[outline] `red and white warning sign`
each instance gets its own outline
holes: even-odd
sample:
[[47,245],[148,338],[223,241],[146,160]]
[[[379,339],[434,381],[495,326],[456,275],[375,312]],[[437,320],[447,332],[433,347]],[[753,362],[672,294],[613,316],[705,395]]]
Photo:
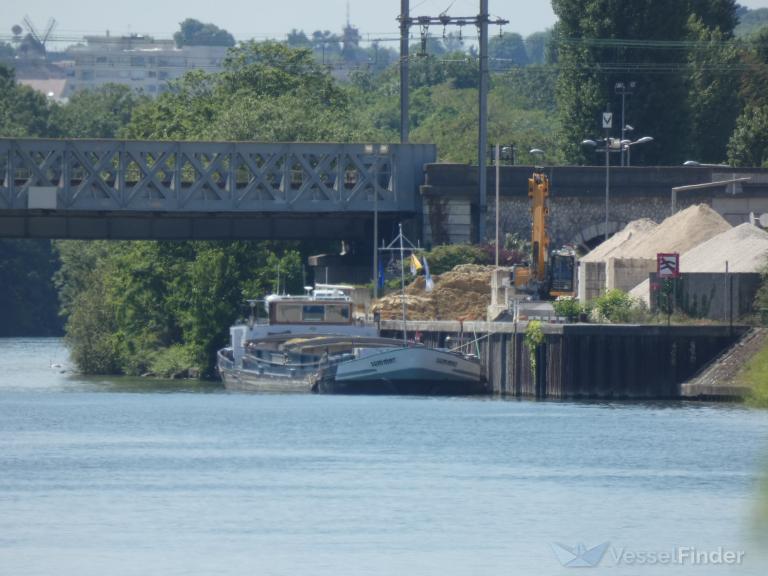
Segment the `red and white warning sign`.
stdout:
[[676,278],[680,276],[679,263],[679,253],[657,253],[657,275],[659,279],[672,278]]

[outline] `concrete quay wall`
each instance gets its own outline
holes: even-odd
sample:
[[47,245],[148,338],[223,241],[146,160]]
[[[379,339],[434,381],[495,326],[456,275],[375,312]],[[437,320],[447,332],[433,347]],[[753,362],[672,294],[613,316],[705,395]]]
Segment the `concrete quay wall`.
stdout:
[[[545,399],[589,398],[604,399],[660,399],[681,398],[681,385],[693,377],[745,333],[747,327],[711,326],[608,325],[576,324],[543,324],[544,343],[536,349],[536,369],[532,371],[531,354],[523,342],[528,322],[504,322],[408,321],[409,338],[416,337],[427,345],[451,347],[462,344],[481,358],[491,391],[499,395]],[[402,321],[382,321],[381,328],[384,335],[396,337],[402,335]]]

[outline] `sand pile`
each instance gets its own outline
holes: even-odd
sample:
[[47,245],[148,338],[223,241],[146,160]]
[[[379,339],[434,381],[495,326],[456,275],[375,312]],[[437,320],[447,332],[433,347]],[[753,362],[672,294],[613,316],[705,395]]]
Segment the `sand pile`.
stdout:
[[[680,268],[682,273],[705,272],[725,272],[725,264],[727,260],[729,272],[759,272],[768,262],[768,232],[748,223],[744,223],[719,234],[680,255]],[[647,279],[629,293],[633,296],[648,301],[649,297],[649,283]]]
[[658,226],[656,222],[646,218],[642,218],[631,222],[621,230],[599,245],[585,256],[581,258],[581,261],[588,262],[595,262],[604,261],[628,242],[631,241],[635,242],[640,238],[647,236],[652,230]]
[[[424,276],[419,276],[412,284],[405,286],[408,320],[484,320],[491,300],[490,287],[493,267],[469,264],[457,266],[450,271],[440,275],[433,276],[434,288],[431,293],[426,292]],[[374,302],[372,309],[380,312],[382,319],[402,319],[402,304],[399,292],[394,292]]]
[[671,216],[644,235],[636,235],[622,244],[610,253],[609,258],[641,258],[656,259],[658,253],[675,252],[682,254],[715,236],[730,229],[730,224],[707,204],[698,204],[690,207]]

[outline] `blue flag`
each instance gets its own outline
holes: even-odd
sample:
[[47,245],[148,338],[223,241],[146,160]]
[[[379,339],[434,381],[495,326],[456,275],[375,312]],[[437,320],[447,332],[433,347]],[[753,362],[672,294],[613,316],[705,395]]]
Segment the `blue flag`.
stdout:
[[384,287],[385,279],[385,273],[383,261],[382,259],[378,259],[378,270],[377,285],[380,290]]

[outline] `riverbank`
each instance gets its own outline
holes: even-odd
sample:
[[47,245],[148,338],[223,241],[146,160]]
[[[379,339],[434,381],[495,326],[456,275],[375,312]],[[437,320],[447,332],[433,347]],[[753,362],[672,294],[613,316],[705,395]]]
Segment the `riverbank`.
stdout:
[[690,398],[739,401],[746,401],[755,406],[768,407],[768,328],[752,328],[701,371],[681,387],[683,395]]
[[750,358],[746,366],[740,375],[740,381],[750,388],[750,393],[747,397],[748,404],[755,407],[764,408],[768,408],[768,337],[766,337],[760,350]]

